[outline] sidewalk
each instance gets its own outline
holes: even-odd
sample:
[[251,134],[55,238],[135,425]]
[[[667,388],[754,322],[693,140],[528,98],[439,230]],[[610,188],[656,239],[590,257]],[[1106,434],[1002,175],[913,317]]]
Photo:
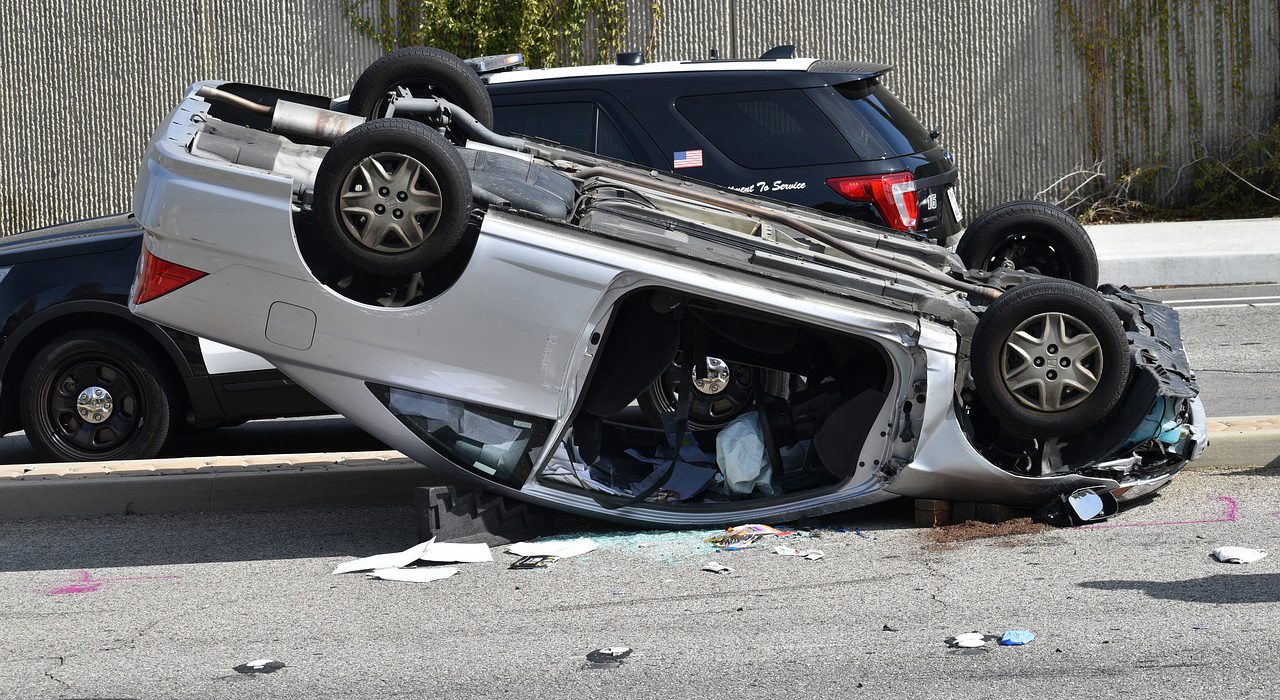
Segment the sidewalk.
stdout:
[[1280,282],[1280,218],[1099,225],[1086,227],[1098,252],[1101,282],[1123,283],[1132,287],[1153,286],[1199,286]]

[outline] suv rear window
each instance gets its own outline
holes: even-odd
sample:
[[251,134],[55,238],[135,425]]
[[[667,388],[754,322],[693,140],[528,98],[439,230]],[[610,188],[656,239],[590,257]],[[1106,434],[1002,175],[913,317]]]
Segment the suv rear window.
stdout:
[[801,90],[779,90],[684,97],[676,101],[677,111],[705,138],[730,159],[745,168],[764,169],[836,163],[858,160],[848,142],[817,105]]
[[860,81],[836,86],[835,90],[847,103],[847,109],[838,109],[843,114],[849,114],[849,120],[841,119],[844,133],[862,160],[867,160],[902,156],[927,150],[936,146],[927,131],[902,103],[888,90],[874,81]]

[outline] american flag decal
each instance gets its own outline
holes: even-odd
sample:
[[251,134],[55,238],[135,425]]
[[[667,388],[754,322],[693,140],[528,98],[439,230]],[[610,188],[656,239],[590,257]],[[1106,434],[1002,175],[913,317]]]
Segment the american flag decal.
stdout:
[[696,150],[680,151],[673,153],[673,167],[677,169],[681,168],[700,167],[703,165],[703,152],[700,148]]

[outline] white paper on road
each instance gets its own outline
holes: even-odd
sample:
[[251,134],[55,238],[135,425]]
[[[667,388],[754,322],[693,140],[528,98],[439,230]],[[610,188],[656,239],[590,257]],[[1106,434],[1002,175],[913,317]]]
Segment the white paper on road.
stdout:
[[406,566],[418,560],[434,541],[433,537],[432,539],[414,546],[401,552],[375,555],[342,563],[336,567],[332,573],[337,574],[380,569],[392,569]]
[[1216,549],[1211,552],[1211,556],[1218,561],[1225,563],[1246,564],[1255,562],[1267,557],[1267,550],[1262,550],[1236,546],[1224,546]]
[[598,545],[589,538],[577,538],[579,539],[536,542],[522,542],[513,544],[508,547],[507,552],[520,556],[554,556],[560,558],[566,558],[588,553],[596,549]]
[[458,567],[426,567],[413,569],[399,568],[391,568],[374,570],[366,574],[367,578],[395,581],[424,583],[451,577],[459,572]]
[[443,543],[432,541],[419,558],[422,561],[440,563],[473,563],[492,562],[493,558],[489,547],[481,543],[470,544],[462,543]]

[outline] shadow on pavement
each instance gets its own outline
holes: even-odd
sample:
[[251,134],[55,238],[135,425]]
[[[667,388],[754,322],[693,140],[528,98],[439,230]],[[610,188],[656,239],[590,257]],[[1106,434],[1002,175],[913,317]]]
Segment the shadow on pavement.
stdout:
[[233,561],[248,561],[316,557],[357,557],[405,549],[416,542],[416,511],[409,505],[343,508],[287,509],[268,512],[193,513],[160,515],[100,516],[4,522],[6,536],[0,539],[0,571],[16,571],[150,566]]
[[[91,516],[4,522],[6,537],[0,539],[0,571],[17,571],[130,567],[321,557],[351,558],[402,550],[418,542],[416,509],[410,506],[371,506],[367,507],[284,509],[266,512],[209,512],[176,514]],[[864,508],[825,516],[813,521],[788,524],[792,527],[868,532],[914,528],[911,499],[898,499]],[[632,531],[600,521],[589,526],[592,533]]]
[[1164,582],[1128,580],[1110,580],[1081,582],[1081,587],[1107,591],[1130,590],[1142,591],[1153,598],[1200,603],[1231,604],[1243,604],[1273,602],[1280,602],[1280,573],[1264,574],[1219,574],[1197,579]]

